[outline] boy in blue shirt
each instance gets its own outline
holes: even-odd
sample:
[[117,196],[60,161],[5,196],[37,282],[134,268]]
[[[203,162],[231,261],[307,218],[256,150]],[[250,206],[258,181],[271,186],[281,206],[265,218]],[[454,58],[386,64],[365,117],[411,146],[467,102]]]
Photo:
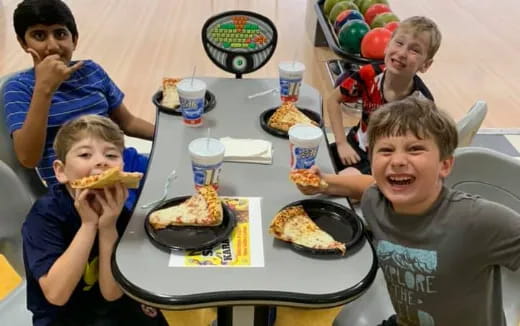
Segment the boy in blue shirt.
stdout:
[[[4,86],[4,97],[6,121],[13,139],[14,150],[20,163],[27,168],[37,167],[39,174],[48,186],[57,183],[52,165],[56,157],[52,145],[59,127],[69,120],[85,114],[96,114],[109,117],[116,122],[126,135],[153,140],[154,128],[153,124],[136,117],[130,113],[123,102],[124,95],[100,66],[91,60],[79,61],[72,61],[72,55],[78,43],[79,36],[73,15],[65,3],[60,0],[25,0],[18,4],[13,16],[14,25],[18,41],[25,52],[29,53],[33,58],[34,68],[14,75]],[[147,159],[133,171],[146,172]],[[125,164],[126,172],[130,168],[130,164]],[[136,149],[126,149],[132,152]]]
[[34,203],[22,227],[23,255],[27,280],[27,308],[33,312],[33,324],[38,326],[55,325],[147,325],[160,326],[167,325],[161,313],[145,314],[140,305],[125,297],[112,275],[110,260],[115,244],[126,226],[130,215],[124,204],[128,195],[128,189],[121,184],[97,190],[87,189],[71,189],[69,182],[86,176],[99,174],[112,167],[123,167],[124,136],[122,131],[108,118],[95,115],[86,115],[63,125],[56,135],[54,146],[58,159],[52,164],[59,184],[51,186],[49,192]]
[[[364,217],[373,236],[372,240],[396,315],[384,322],[385,326],[455,325],[462,326],[506,326],[502,301],[501,266],[516,271],[520,266],[520,215],[509,208],[467,193],[445,187],[442,181],[450,174],[454,161],[453,153],[457,145],[457,132],[453,120],[445,113],[437,109],[433,102],[415,97],[410,97],[404,100],[386,104],[371,116],[368,128],[368,141],[373,177],[365,175],[341,175],[323,174],[322,178],[330,185],[324,189],[299,188],[306,194],[323,193],[358,198],[362,195],[361,207]],[[319,173],[319,168],[313,167],[314,172]]]

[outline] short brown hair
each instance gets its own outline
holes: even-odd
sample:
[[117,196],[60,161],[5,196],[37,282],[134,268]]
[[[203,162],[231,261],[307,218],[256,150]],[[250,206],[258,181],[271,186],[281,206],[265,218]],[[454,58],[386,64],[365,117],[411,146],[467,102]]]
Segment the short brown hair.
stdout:
[[117,124],[107,117],[96,115],[84,115],[67,122],[60,128],[55,138],[53,145],[57,158],[58,159],[64,162],[67,154],[75,143],[87,137],[92,137],[101,139],[114,145],[122,152],[124,148],[124,134]]
[[412,16],[400,22],[399,26],[395,31],[393,35],[395,35],[399,32],[402,31],[410,32],[416,35],[420,33],[425,32],[429,33],[430,37],[430,42],[429,47],[427,53],[427,59],[432,59],[438,50],[441,44],[442,36],[440,31],[434,21],[426,17],[422,16]]
[[447,113],[437,108],[433,101],[413,95],[402,100],[393,102],[386,104],[377,110],[371,115],[368,128],[369,149],[371,155],[374,148],[376,141],[382,137],[401,136],[411,133],[419,139],[432,138],[438,146],[440,154],[440,160],[445,159],[452,155],[458,143],[458,135],[454,121]]

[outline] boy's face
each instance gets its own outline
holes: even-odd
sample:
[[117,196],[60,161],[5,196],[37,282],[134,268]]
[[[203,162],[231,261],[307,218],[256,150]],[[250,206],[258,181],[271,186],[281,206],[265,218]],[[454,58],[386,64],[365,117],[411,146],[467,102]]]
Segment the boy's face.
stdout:
[[58,54],[63,62],[67,65],[69,64],[72,58],[72,54],[75,49],[77,42],[77,38],[74,40],[71,33],[65,25],[56,24],[52,25],[46,25],[38,24],[29,27],[26,31],[24,36],[24,40],[18,40],[24,51],[28,52],[28,49],[33,49],[38,55],[40,60],[42,60],[49,55]]
[[387,70],[396,75],[412,76],[418,72],[426,72],[433,61],[432,59],[428,59],[428,52],[430,44],[430,35],[428,32],[414,33],[404,30],[397,30],[395,34],[389,42],[385,51],[385,57],[384,61]]
[[419,139],[410,132],[403,136],[382,137],[376,141],[372,150],[372,172],[379,189],[392,204],[395,211],[402,214],[421,214],[431,207],[441,191],[443,180],[450,172],[453,165],[453,157],[441,160],[438,146],[432,138]]
[[90,137],[86,137],[74,144],[70,149],[66,155],[65,162],[56,159],[53,165],[56,176],[59,182],[64,184],[77,179],[92,175],[97,175],[108,169],[117,166],[123,168],[123,162],[121,150],[111,143],[105,141],[98,138]]

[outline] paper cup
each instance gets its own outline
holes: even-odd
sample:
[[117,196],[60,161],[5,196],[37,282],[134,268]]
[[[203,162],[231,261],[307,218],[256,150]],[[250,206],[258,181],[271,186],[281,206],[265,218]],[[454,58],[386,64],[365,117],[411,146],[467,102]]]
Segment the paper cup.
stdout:
[[179,96],[180,106],[184,124],[188,126],[197,127],[202,125],[202,116],[204,109],[205,102],[206,84],[202,80],[196,79],[188,78],[180,81],[177,85],[177,91]]
[[282,102],[288,102],[286,101],[295,102],[298,100],[300,88],[304,73],[305,69],[305,65],[302,63],[294,61],[288,61],[279,63],[280,94]]
[[319,146],[323,136],[322,130],[318,127],[310,125],[297,124],[290,128],[288,132],[290,143],[290,151],[291,155],[290,160],[290,165],[292,169],[307,169],[313,166],[315,162]]
[[218,139],[210,138],[198,138],[192,141],[191,141],[188,147],[191,157],[195,187],[197,188],[206,185],[213,185],[215,189],[218,189],[218,182],[225,151],[225,147]]

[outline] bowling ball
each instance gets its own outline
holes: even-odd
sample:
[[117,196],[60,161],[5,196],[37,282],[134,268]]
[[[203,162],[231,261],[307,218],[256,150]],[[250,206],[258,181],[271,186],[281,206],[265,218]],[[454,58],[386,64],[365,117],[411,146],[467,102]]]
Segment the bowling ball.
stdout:
[[332,9],[336,3],[340,2],[345,0],[326,0],[323,7],[323,11],[326,17],[327,15],[327,18],[329,14]]
[[386,12],[391,12],[390,8],[385,4],[378,3],[373,5],[369,8],[367,10],[364,14],[365,22],[366,20],[367,24],[371,25],[372,21],[378,14]]
[[361,49],[361,42],[364,36],[368,33],[370,29],[368,25],[362,20],[352,20],[343,25],[340,31],[338,37],[341,48],[347,52],[353,54],[359,54]]
[[353,2],[349,1],[343,1],[336,3],[329,14],[329,19],[331,23],[335,22],[337,17],[341,12],[345,10],[350,9],[358,10],[358,8]]
[[400,23],[396,21],[393,21],[388,23],[383,27],[389,30],[393,33],[398,27]]
[[371,30],[366,34],[361,43],[361,52],[362,56],[367,58],[374,59],[383,59],[385,49],[392,36],[392,32],[384,28],[380,27]]
[[350,9],[347,9],[339,14],[336,19],[334,26],[337,33],[340,30],[343,25],[349,21],[356,19],[360,20],[364,20],[363,17],[359,11]]
[[390,12],[386,12],[378,14],[374,19],[373,18],[371,25],[370,23],[371,28],[384,27],[387,23],[395,21],[399,21],[399,19],[394,13]]
[[373,5],[377,3],[382,3],[387,5],[388,7],[389,5],[387,0],[361,0],[359,3],[359,8],[361,13],[365,14],[366,11]]

